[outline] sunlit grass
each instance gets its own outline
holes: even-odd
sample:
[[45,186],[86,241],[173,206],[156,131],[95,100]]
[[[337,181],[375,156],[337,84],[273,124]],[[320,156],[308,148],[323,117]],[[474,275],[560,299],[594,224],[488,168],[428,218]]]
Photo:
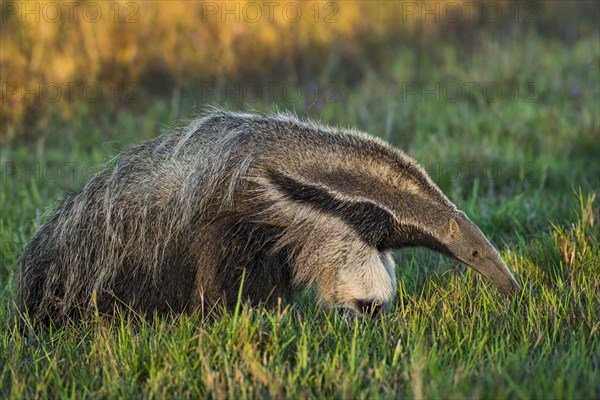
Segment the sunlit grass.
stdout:
[[508,300],[474,273],[438,274],[421,278],[418,291],[408,290],[422,257],[412,255],[415,264],[403,265],[395,310],[375,321],[354,321],[347,326],[337,313],[324,310],[309,303],[280,305],[276,310],[254,309],[240,303],[235,310],[223,310],[219,320],[204,321],[197,315],[182,315],[171,318],[153,318],[134,322],[126,316],[111,322],[100,318],[59,328],[18,331],[15,322],[4,307],[2,317],[8,326],[8,334],[1,340],[3,394],[14,398],[42,393],[50,397],[90,395],[94,397],[248,397],[379,397],[428,398],[472,396],[530,398],[534,397],[593,398],[598,394],[598,340],[600,297],[598,226],[583,222],[586,216],[579,215],[572,227],[543,233],[541,239],[550,250],[559,250],[564,244],[564,235],[577,239],[577,266],[567,264],[564,279],[554,279],[545,285],[547,271],[563,265],[536,264],[529,258],[527,247],[518,246],[503,255],[526,289],[519,297]]

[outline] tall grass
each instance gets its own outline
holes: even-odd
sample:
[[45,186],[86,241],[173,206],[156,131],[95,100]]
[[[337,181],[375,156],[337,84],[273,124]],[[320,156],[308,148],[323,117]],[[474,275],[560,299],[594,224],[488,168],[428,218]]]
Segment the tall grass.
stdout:
[[[223,317],[209,323],[192,314],[134,322],[124,317],[115,323],[101,319],[62,327],[20,332],[4,306],[2,317],[9,330],[0,343],[2,395],[9,397],[185,397],[247,398],[264,397],[312,397],[367,398],[376,397],[427,398],[469,397],[550,398],[596,398],[600,391],[598,379],[600,284],[597,208],[594,212],[593,196],[578,197],[583,208],[571,226],[553,228],[530,243],[517,244],[502,253],[526,288],[521,296],[509,301],[473,273],[439,273],[426,277],[418,271],[425,258],[415,254],[405,257],[400,269],[398,297],[394,310],[377,321],[356,321],[348,327],[338,314],[325,311],[303,301],[271,311],[239,304],[234,311],[223,310]],[[539,245],[544,246],[545,255],[538,253]],[[564,248],[576,249],[572,254]]]

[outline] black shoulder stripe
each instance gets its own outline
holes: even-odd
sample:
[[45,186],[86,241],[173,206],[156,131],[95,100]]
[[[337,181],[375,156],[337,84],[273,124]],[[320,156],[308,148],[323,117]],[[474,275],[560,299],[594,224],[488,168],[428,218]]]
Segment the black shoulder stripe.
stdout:
[[287,196],[295,202],[304,203],[329,214],[339,217],[355,230],[366,243],[374,247],[380,248],[392,234],[394,230],[394,218],[389,212],[373,203],[362,201],[353,202],[337,199],[326,189],[312,184],[302,183],[290,177],[274,171],[269,171],[268,175],[271,181]]

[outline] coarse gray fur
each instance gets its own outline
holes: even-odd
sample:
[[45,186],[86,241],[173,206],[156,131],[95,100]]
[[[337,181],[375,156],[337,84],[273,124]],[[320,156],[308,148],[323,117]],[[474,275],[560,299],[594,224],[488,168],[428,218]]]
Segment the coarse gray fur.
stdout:
[[243,275],[242,296],[255,304],[289,296],[297,289],[313,287],[321,303],[358,314],[377,309],[388,310],[396,290],[395,267],[389,250],[409,246],[423,246],[463,261],[482,273],[506,293],[516,292],[520,288],[492,245],[469,219],[450,202],[415,161],[398,149],[358,131],[333,128],[302,120],[288,114],[266,115],[239,113],[212,107],[202,119],[130,149],[110,163],[82,189],[64,200],[30,241],[23,254],[20,299],[21,307],[35,321],[62,320],[66,317],[78,317],[97,309],[101,313],[113,313],[118,305],[139,312],[178,312],[208,309],[221,301],[229,306],[236,301]]

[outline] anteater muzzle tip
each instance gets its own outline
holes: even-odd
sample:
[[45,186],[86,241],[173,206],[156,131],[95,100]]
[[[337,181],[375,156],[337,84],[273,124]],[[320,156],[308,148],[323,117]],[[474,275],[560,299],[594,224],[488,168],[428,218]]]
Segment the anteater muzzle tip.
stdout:
[[510,297],[517,295],[522,291],[522,288],[518,283],[513,277],[509,277],[506,284],[501,287],[501,291],[506,295]]

